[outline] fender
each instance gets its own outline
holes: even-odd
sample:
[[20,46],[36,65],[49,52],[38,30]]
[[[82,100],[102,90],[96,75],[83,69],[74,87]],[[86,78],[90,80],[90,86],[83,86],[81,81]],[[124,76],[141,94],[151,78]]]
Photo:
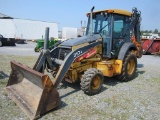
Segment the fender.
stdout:
[[124,58],[127,52],[131,50],[137,50],[136,46],[132,43],[128,42],[126,43],[124,43],[121,48],[118,55],[118,59],[123,60],[124,60]]

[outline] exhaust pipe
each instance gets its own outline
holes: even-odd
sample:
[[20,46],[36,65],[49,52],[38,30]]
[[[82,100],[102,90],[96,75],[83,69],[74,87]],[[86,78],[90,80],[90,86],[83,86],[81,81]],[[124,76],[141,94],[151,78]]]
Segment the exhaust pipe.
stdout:
[[44,46],[44,50],[47,50],[49,46],[48,43],[49,45],[49,27],[46,27],[45,31],[45,35]]
[[92,37],[93,33],[93,14],[94,6],[93,6],[90,13],[90,34]]

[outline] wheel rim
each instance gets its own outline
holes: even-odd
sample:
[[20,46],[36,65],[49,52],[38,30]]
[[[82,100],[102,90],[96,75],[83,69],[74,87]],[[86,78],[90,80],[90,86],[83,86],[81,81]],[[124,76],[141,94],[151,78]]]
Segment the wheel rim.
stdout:
[[92,81],[92,88],[93,90],[97,90],[100,86],[101,84],[101,80],[100,76],[95,76]]
[[133,59],[132,59],[128,62],[127,69],[128,73],[130,76],[133,72],[135,68],[135,63]]

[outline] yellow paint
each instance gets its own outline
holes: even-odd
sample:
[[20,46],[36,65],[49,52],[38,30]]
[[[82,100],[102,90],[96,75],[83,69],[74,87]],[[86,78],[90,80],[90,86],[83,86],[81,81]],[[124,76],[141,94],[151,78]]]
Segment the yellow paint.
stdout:
[[92,81],[92,85],[91,86],[93,90],[97,90],[100,86],[101,84],[101,77],[99,76],[95,76]]
[[110,60],[108,61],[103,61],[94,63],[93,67],[97,68],[98,69],[102,72],[104,76],[112,77],[112,76],[120,74],[122,69],[122,60]]
[[80,44],[76,46],[73,46],[72,49],[73,50],[80,48],[84,46],[86,46],[90,44],[86,42],[87,43]]
[[113,76],[113,72],[112,68],[107,66],[107,64],[101,64],[101,62],[96,62],[94,65],[94,67],[98,69],[102,72],[104,76],[112,77]]
[[113,66],[116,73],[117,74],[121,74],[122,68],[122,64],[123,64],[122,60],[115,60],[114,65]]
[[71,67],[68,71],[66,75],[65,76],[65,77],[67,81],[72,83],[73,82],[77,81],[77,80],[81,79],[82,76],[84,72],[85,71],[90,68],[94,68],[98,69],[102,72],[104,76],[112,77],[112,76],[120,74],[122,69],[122,60],[107,60],[109,61],[93,62],[86,62],[83,64],[80,62],[73,63]]
[[91,62],[87,62],[84,64],[79,64],[80,62],[76,63],[74,63],[74,66],[72,63],[72,67],[74,68],[70,68],[67,73],[66,72],[65,78],[67,78],[67,81],[72,83],[73,82],[77,81],[77,80],[81,79],[82,75],[83,72],[90,68],[92,68],[92,66]]
[[[99,45],[94,48],[95,50],[96,48],[97,54],[90,58],[86,59],[82,59],[81,61],[72,63],[71,67],[70,68],[66,74],[65,77],[66,80],[70,82],[74,82],[80,79],[81,79],[82,76],[86,70],[90,68],[94,68],[98,69],[102,72],[104,76],[112,77],[112,76],[120,74],[122,69],[122,62],[123,61],[114,59],[110,60],[104,59],[102,61],[102,55],[101,57],[102,51],[102,45]],[[81,47],[87,44],[82,44],[84,45],[79,45],[74,47],[73,49],[75,49],[79,47]],[[99,61],[101,62],[98,62]]]
[[[101,10],[93,12],[93,14],[99,14],[103,12],[117,14],[119,14],[127,16],[131,16],[132,14],[132,13],[126,10],[114,9],[111,9],[107,10]],[[89,14],[91,13],[87,13],[87,17]]]
[[128,74],[131,74],[129,75],[133,74],[134,69],[135,67],[135,63],[133,59],[130,59],[130,60],[127,66],[127,70]]

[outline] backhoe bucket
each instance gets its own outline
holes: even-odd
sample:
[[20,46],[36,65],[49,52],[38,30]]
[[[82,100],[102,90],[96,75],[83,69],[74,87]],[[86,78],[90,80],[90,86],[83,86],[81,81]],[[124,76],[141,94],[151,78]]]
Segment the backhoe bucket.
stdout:
[[23,112],[27,114],[27,116],[31,119],[36,119],[40,117],[41,115],[50,110],[59,106],[60,102],[59,94],[57,90],[53,86],[53,84],[48,75],[44,75],[43,73],[40,73],[32,69],[27,66],[21,64],[14,61],[12,61],[11,64],[12,71],[11,72],[8,83],[7,84],[6,89],[5,89],[7,93],[13,100],[23,111]]

